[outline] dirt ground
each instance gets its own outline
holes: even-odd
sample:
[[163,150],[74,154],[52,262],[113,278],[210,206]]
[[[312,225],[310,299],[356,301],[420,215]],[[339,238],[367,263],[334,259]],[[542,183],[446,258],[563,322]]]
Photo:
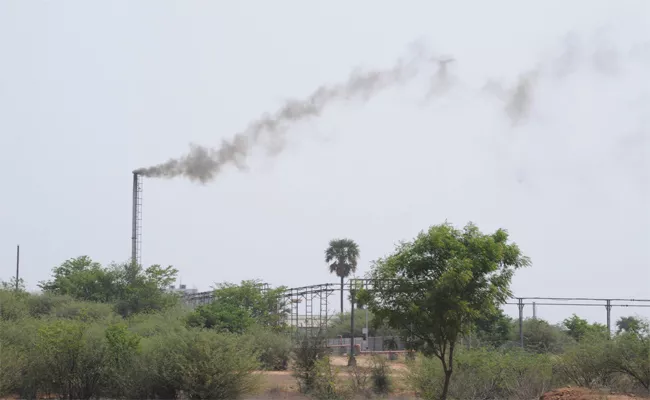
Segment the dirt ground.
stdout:
[[[290,371],[266,371],[260,373],[262,376],[262,383],[259,394],[247,397],[246,400],[309,400],[309,398],[300,394],[297,382]],[[629,395],[615,394],[610,394],[592,391],[582,388],[574,388],[568,387],[551,391],[540,397],[540,400],[638,400],[642,398]],[[388,400],[410,400],[416,398],[414,394],[407,392],[407,387],[402,387],[398,382],[396,389],[397,393],[386,398]],[[389,362],[390,367],[393,371],[393,376],[402,374],[406,371],[406,367],[402,361]],[[347,365],[347,358],[335,356],[330,359],[333,366],[343,371]],[[358,357],[357,362],[358,366],[365,367],[370,367],[370,359],[363,357]],[[19,397],[7,397],[0,400],[9,399],[16,399]],[[404,381],[398,378],[397,381]]]
[[[283,399],[292,400],[308,400],[309,398],[304,396],[299,393],[297,383],[290,371],[279,371],[275,372],[263,372],[263,380],[261,394],[246,399],[248,400],[267,400],[274,399],[279,400]],[[603,393],[581,388],[573,388],[569,387],[548,392],[539,399],[542,400],[640,400],[641,398],[629,395]],[[389,364],[395,375],[405,373],[406,367],[403,362],[397,361]],[[398,400],[416,399],[414,395],[403,390],[402,393],[397,393],[385,399]],[[347,357],[332,357],[331,362],[333,366],[341,368],[347,366]],[[370,367],[370,359],[363,357],[357,357],[357,365],[364,367]]]
[[622,400],[639,399],[641,398],[629,395],[613,394],[592,391],[582,388],[573,388],[569,387],[567,388],[558,389],[547,393],[540,398],[540,400]]

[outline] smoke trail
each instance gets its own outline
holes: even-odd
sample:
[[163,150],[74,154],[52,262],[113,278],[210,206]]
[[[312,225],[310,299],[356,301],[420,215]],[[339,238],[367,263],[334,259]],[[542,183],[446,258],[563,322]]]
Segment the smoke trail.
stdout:
[[282,136],[291,124],[313,117],[319,116],[326,107],[335,101],[353,99],[368,100],[382,91],[396,85],[405,83],[416,76],[423,66],[432,65],[431,57],[426,57],[426,53],[420,44],[416,43],[412,50],[412,55],[405,60],[401,59],[391,68],[384,70],[354,71],[346,82],[332,85],[321,86],[305,99],[288,101],[273,115],[266,114],[251,122],[247,128],[229,140],[224,140],[218,148],[212,148],[191,144],[189,153],[179,158],[173,158],[161,164],[139,169],[133,172],[149,177],[158,177],[171,178],[181,176],[203,183],[213,180],[227,164],[233,164],[240,169],[245,169],[245,161],[254,147],[266,136],[270,139],[272,155],[282,151]]
[[[435,95],[445,95],[456,81],[448,72],[448,64],[455,61],[454,57],[444,58],[432,57],[420,42],[414,44],[410,56],[400,60],[391,68],[383,70],[354,71],[346,82],[321,86],[305,99],[288,101],[274,114],[265,114],[250,123],[248,127],[229,140],[223,140],[219,147],[213,148],[192,144],[188,153],[163,163],[133,171],[147,177],[172,178],[182,176],[194,181],[205,183],[215,179],[225,165],[231,164],[242,171],[246,169],[246,160],[254,148],[260,145],[264,138],[268,141],[267,148],[271,156],[281,153],[284,147],[284,136],[292,124],[320,115],[328,105],[336,101],[358,99],[365,101],[385,90],[396,85],[403,84],[416,77],[423,67],[431,67],[431,81],[425,102]],[[595,45],[584,44],[576,36],[570,36],[565,40],[562,54],[544,58],[533,68],[519,75],[518,81],[510,88],[505,87],[495,80],[488,80],[482,90],[494,96],[503,103],[503,110],[514,126],[524,123],[534,104],[535,89],[544,79],[563,80],[581,67],[590,67],[605,75],[617,75],[621,53],[617,49],[603,45],[602,38],[597,38]],[[637,49],[637,57],[646,53]],[[518,180],[524,181],[524,173]]]

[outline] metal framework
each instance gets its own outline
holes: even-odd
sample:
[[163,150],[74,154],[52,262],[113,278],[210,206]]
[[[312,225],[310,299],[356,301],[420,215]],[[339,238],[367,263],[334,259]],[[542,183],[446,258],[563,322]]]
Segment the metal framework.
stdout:
[[518,317],[520,346],[524,347],[523,319],[524,320],[523,312],[526,305],[531,305],[533,308],[533,318],[536,318],[536,310],[537,306],[563,306],[586,307],[604,307],[606,311],[606,322],[608,333],[611,337],[612,326],[611,325],[611,311],[613,307],[623,307],[650,308],[650,299],[635,299],[629,298],[625,299],[615,298],[608,299],[602,298],[568,297],[518,297],[514,296],[511,298],[517,302],[507,302],[506,305],[517,305],[519,313]]
[[[334,292],[340,290],[340,283],[326,283],[322,284],[285,289],[280,297],[287,300],[289,310],[287,322],[296,336],[300,330],[306,334],[315,334],[327,327],[329,320],[329,296]],[[525,306],[529,305],[533,307],[533,318],[536,318],[536,311],[538,306],[604,307],[606,312],[607,329],[611,336],[611,310],[615,307],[627,307],[650,308],[650,299],[613,298],[559,297],[525,297],[513,296],[511,301],[504,303],[508,305],[517,305],[519,312],[518,318],[520,347],[524,347],[524,335],[523,326]],[[350,292],[361,289],[372,291],[384,291],[392,284],[400,281],[396,279],[388,279],[382,280],[353,278],[344,283],[344,290]],[[213,291],[207,291],[184,296],[185,303],[193,307],[211,302],[214,297]],[[350,296],[351,309],[350,332],[354,332],[355,296]],[[354,335],[351,335],[350,346],[350,364],[355,364],[354,353],[355,346]],[[269,284],[261,284],[261,290],[269,290]],[[472,345],[470,339],[468,346]]]
[[293,331],[296,335],[301,331],[309,335],[315,335],[326,328],[329,320],[329,296],[335,291],[336,284],[329,283],[285,289],[284,295],[290,306],[289,318],[288,325],[295,328]]
[[[330,317],[329,312],[329,296],[341,285],[332,283],[320,284],[286,289],[280,294],[278,304],[278,311],[282,308],[288,308],[286,324],[294,328],[293,333],[303,332],[310,335],[314,335],[318,332],[326,327]],[[183,296],[183,302],[187,305],[193,308],[202,305],[211,303],[214,299],[214,291],[206,291],[195,293],[187,294]],[[267,293],[270,288],[269,284],[265,283],[260,283],[260,290]]]
[[131,239],[132,243],[131,256],[131,263],[134,265],[140,265],[141,263],[142,217],[142,202],[143,180],[141,175],[136,172],[133,172],[133,191],[132,208],[133,206],[132,215],[132,235]]

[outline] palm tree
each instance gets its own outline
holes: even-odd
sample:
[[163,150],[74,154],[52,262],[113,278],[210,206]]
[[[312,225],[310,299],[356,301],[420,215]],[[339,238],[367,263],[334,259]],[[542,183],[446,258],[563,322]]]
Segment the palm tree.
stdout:
[[341,280],[341,312],[343,312],[344,300],[344,278],[348,277],[351,273],[356,271],[357,263],[359,256],[359,246],[351,239],[334,239],[329,242],[329,245],[325,251],[325,262],[329,264],[330,273],[335,273]]

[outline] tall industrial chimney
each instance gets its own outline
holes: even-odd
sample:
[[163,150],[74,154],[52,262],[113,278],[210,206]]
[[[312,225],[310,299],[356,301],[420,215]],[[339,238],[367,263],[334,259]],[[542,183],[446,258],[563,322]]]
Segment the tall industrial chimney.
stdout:
[[133,201],[132,220],[132,242],[131,261],[133,265],[140,265],[141,261],[140,247],[141,247],[142,201],[142,176],[135,171],[133,173],[133,196],[132,203]]

